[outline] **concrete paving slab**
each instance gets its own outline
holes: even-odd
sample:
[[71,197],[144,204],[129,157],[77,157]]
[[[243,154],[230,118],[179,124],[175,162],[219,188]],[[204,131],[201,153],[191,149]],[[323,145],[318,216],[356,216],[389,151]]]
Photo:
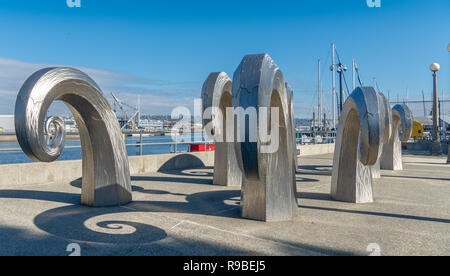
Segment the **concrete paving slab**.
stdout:
[[240,189],[212,185],[213,171],[211,167],[136,175],[132,177],[134,202],[124,206],[109,208],[88,208],[80,205],[80,180],[69,183],[1,186],[0,196],[0,255],[68,255],[67,246],[72,243],[80,244],[81,255],[285,255],[369,255],[368,247],[375,245],[382,255],[450,255],[450,171],[445,158],[404,155],[404,171],[382,171],[382,178],[375,180],[374,189],[375,203],[358,205],[334,201],[329,196],[330,188],[332,155],[327,155],[301,157],[297,177],[299,209],[294,221],[270,223],[248,220],[240,218]]

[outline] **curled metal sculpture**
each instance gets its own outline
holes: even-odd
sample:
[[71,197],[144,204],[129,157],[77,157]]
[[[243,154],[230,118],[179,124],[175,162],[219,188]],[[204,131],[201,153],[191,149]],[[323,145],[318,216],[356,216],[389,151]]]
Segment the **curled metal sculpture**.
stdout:
[[410,110],[407,105],[403,104],[398,104],[393,107],[392,112],[392,135],[390,138],[388,143],[384,145],[383,149],[383,153],[381,157],[381,169],[390,170],[403,170],[401,143],[408,141],[412,134],[413,124],[413,116]]
[[384,126],[380,116],[379,103],[380,99],[373,87],[360,87],[355,89],[345,102],[339,122],[333,165],[331,189],[331,195],[333,199],[341,201],[356,203],[366,203],[373,202],[373,198],[371,168],[377,161],[380,155],[383,138],[382,134]]
[[292,135],[293,140],[294,160],[294,176],[297,171],[298,167],[298,158],[297,151],[296,134],[295,127],[294,114],[293,93],[293,91],[291,87],[286,82],[286,90],[288,98],[289,114],[290,118],[289,119],[290,128]]
[[227,134],[226,130],[227,122],[226,109],[232,107],[232,81],[225,72],[216,72],[209,75],[203,86],[202,91],[203,124],[206,134],[211,138],[216,140],[213,184],[225,186],[241,186],[242,180],[242,173],[237,163],[233,142],[226,141]]
[[[292,148],[294,160],[293,161],[293,183],[292,187],[293,189],[293,193],[295,196],[298,194],[297,185],[296,186],[297,181],[297,177],[296,175],[298,167],[298,158],[297,151],[296,134],[295,127],[294,114],[293,93],[293,91],[291,87],[290,87],[287,82],[285,85],[288,98],[289,114],[289,124],[292,140]],[[296,199],[295,198],[294,203],[294,205],[298,203]]]
[[[389,102],[386,98],[383,93],[378,93],[378,101],[380,113],[380,120],[383,124],[381,129],[382,133],[381,134],[383,138],[383,145],[387,144],[391,138],[392,132],[392,114]],[[372,178],[381,178],[381,158],[378,159],[374,166],[371,167]]]
[[[292,146],[292,138],[288,101],[284,78],[281,71],[268,54],[263,54],[258,55],[246,55],[234,73],[232,86],[233,107],[245,109],[252,108],[257,110],[258,121],[268,119],[272,114],[262,114],[261,108],[266,108],[271,113],[271,107],[278,108],[279,123],[277,127],[279,142],[277,151],[267,152],[263,150],[267,144],[258,136],[256,141],[239,141],[234,143],[238,163],[243,173],[242,194],[241,198],[242,216],[246,218],[264,221],[279,221],[292,219],[298,209],[296,194],[296,186],[293,168],[294,154]],[[249,138],[249,123],[245,129],[245,136]]]
[[[82,204],[95,207],[121,205],[132,201],[130,173],[127,153],[118,121],[110,105],[95,82],[88,76],[79,70],[71,68],[46,68],[38,71],[29,77],[22,86],[17,97],[15,111],[15,123],[16,133],[20,146],[28,157],[35,161],[52,162],[60,156],[64,148],[65,133],[62,121],[55,116],[46,120],[47,111],[54,100],[63,101],[72,113],[78,126],[82,149],[82,193],[81,200]],[[53,126],[53,139],[48,138]]]

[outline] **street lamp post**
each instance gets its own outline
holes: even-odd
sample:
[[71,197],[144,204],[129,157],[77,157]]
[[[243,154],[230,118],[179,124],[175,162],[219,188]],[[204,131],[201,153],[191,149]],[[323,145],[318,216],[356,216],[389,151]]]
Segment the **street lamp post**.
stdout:
[[339,62],[337,70],[339,74],[340,82],[340,91],[339,108],[339,115],[342,111],[343,107],[343,72],[348,70],[347,67],[340,62]]
[[[449,143],[448,146],[448,155],[447,164],[450,164],[450,142],[447,143]],[[450,42],[448,45],[448,51],[450,54]]]
[[431,150],[433,155],[441,155],[442,153],[442,148],[440,142],[439,131],[438,124],[439,126],[438,117],[439,112],[438,109],[438,104],[437,83],[437,73],[440,69],[440,65],[437,63],[433,63],[430,67],[430,69],[433,73],[433,119],[432,148]]

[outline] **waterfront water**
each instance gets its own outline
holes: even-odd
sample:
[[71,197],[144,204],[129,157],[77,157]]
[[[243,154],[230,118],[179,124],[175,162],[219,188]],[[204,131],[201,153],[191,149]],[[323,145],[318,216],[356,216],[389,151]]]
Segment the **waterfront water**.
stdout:
[[[21,150],[17,152],[0,152],[0,164],[32,163],[33,161],[28,158]],[[169,153],[174,150],[174,146],[168,145],[152,145],[152,146],[143,146],[143,155],[160,154]],[[81,149],[65,149],[58,160],[77,160],[81,159]],[[159,143],[174,142],[170,136],[151,136],[147,137],[143,137],[143,143]],[[178,142],[201,141],[205,141],[201,134],[196,134],[191,140],[189,136],[179,136],[177,139]],[[127,146],[127,152],[129,156],[134,156],[139,155],[139,146]],[[14,142],[0,142],[0,148],[20,148],[19,144]],[[126,137],[125,142],[128,144],[135,144],[139,143],[140,137]],[[189,145],[184,144],[184,145],[179,144],[177,147],[177,152],[187,152],[189,149]],[[66,146],[80,146],[80,141],[66,141]]]

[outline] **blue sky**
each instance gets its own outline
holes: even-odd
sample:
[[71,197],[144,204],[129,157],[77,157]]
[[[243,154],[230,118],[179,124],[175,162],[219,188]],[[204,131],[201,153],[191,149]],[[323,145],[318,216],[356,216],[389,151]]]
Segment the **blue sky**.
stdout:
[[[372,84],[375,76],[380,89],[390,92],[392,98],[404,98],[408,87],[410,99],[419,99],[423,89],[428,99],[431,95],[431,74],[428,68],[433,61],[441,64],[439,75],[439,91],[450,98],[450,53],[446,50],[450,39],[450,0],[381,0],[381,8],[369,8],[364,0],[227,1],[203,1],[81,0],[81,8],[68,8],[65,0],[0,0],[0,114],[12,114],[16,94],[22,83],[33,71],[45,66],[64,65],[80,68],[92,76],[108,96],[111,90],[133,105],[137,100],[137,95],[141,95],[143,112],[147,114],[169,114],[174,106],[192,104],[192,98],[200,96],[202,84],[211,71],[225,71],[231,76],[245,54],[268,53],[280,67],[295,92],[296,117],[311,117],[312,107],[317,101],[317,59],[321,58],[325,108],[330,109],[331,65],[331,42],[335,42],[342,61],[350,67],[352,58],[356,58],[364,84]],[[351,89],[351,71],[345,76]]]

